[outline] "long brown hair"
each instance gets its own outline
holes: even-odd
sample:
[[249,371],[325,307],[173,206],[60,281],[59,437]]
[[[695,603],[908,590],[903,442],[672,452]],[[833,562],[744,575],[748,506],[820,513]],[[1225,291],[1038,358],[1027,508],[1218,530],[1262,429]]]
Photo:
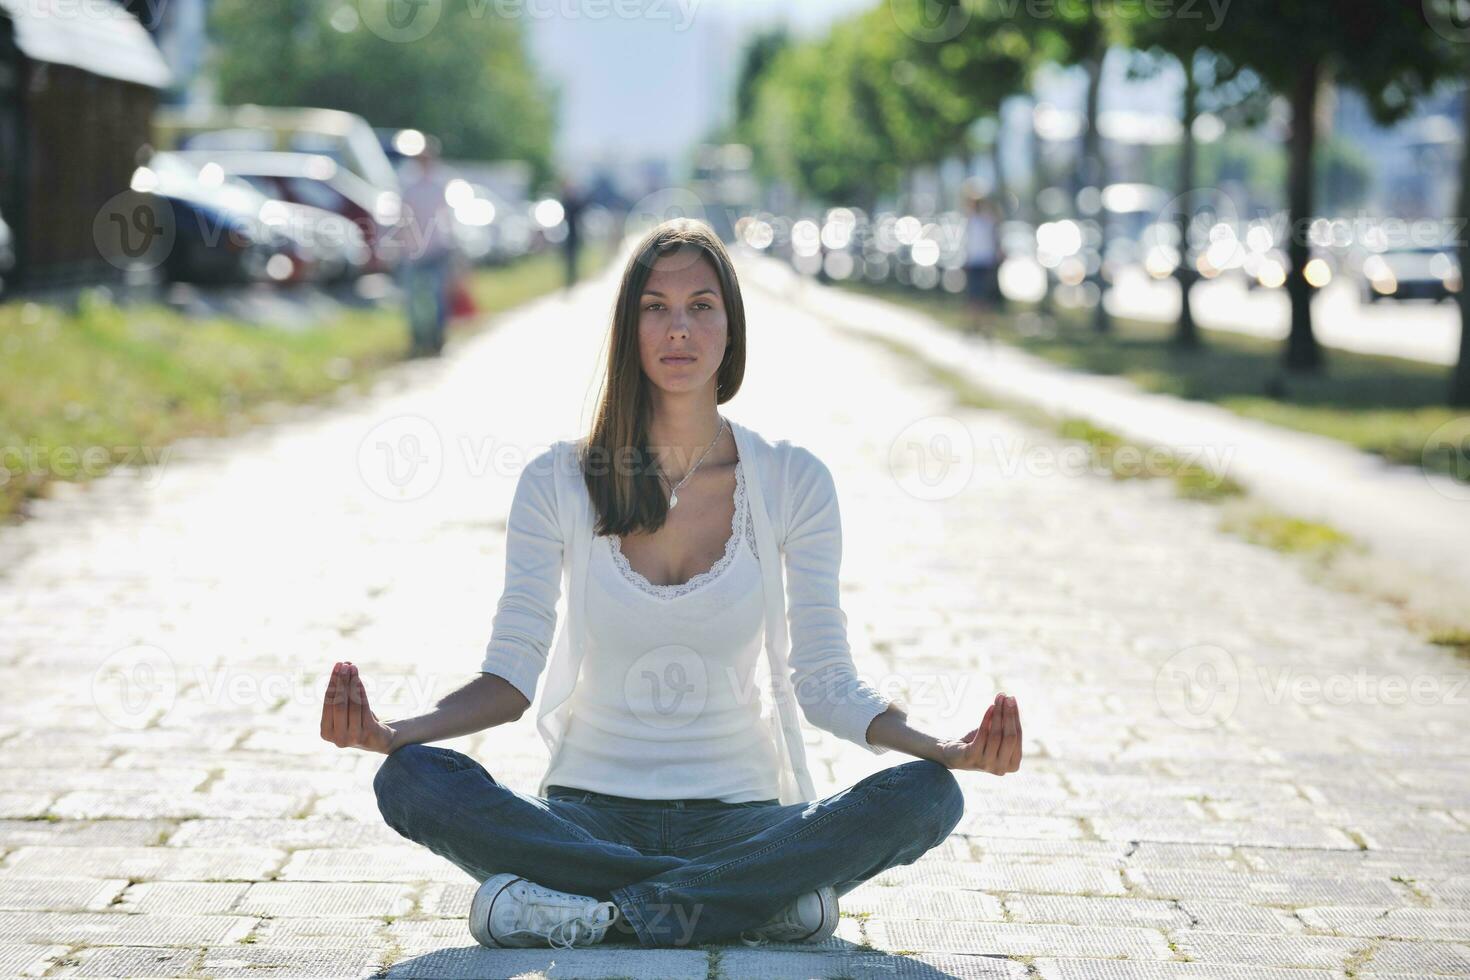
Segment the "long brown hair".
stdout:
[[745,319],[743,301],[731,258],[719,236],[704,222],[686,217],[664,221],[649,231],[632,251],[623,273],[613,313],[607,367],[591,432],[580,447],[583,476],[597,516],[595,533],[624,535],[642,529],[655,532],[666,520],[668,508],[656,461],[648,446],[652,407],[648,379],[641,367],[638,330],[641,296],[653,267],[661,256],[686,250],[692,261],[708,260],[717,275],[726,312],[728,336],[725,352],[717,373],[716,404],[725,403],[737,393],[742,382],[745,363]]

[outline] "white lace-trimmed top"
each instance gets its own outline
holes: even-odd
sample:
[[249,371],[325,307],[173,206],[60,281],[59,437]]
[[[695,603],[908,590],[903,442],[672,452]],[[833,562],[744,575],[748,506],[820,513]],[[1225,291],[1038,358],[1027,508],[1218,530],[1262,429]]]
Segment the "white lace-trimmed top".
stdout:
[[743,525],[744,537],[752,554],[758,557],[753,518],[748,507],[742,466],[737,465],[731,533],[727,541],[723,555],[707,570],[694,576],[686,582],[663,585],[652,583],[633,568],[621,549],[621,538],[615,534],[607,537],[614,563],[630,583],[651,595],[663,598],[674,598],[694,592],[707,582],[716,578],[733,561],[741,535],[739,531]]
[[772,735],[761,715],[761,697],[752,680],[764,637],[764,601],[753,525],[741,466],[737,466],[731,531],[723,554],[709,569],[680,584],[656,585],[631,567],[616,535],[596,536],[589,568],[586,602],[591,644],[576,688],[566,733],[543,783],[644,799],[711,798],[734,802],[779,798],[779,764]]

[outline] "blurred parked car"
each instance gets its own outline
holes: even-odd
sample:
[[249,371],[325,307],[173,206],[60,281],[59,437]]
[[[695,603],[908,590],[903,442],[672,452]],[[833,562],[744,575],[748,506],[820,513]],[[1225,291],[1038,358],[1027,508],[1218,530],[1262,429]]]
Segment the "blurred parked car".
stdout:
[[11,229],[2,216],[0,216],[0,295],[4,295],[10,275],[16,263],[16,257],[14,247],[14,238]]
[[395,268],[401,259],[405,243],[401,240],[402,218],[401,200],[396,190],[380,190],[324,155],[269,151],[186,150],[176,152],[177,156],[200,167],[213,162],[225,172],[242,178],[268,197],[323,209],[346,218],[358,228],[369,250],[362,272],[386,272]]
[[1439,302],[1450,298],[1461,290],[1461,271],[1453,247],[1430,245],[1390,248],[1368,255],[1362,262],[1362,297],[1365,302],[1375,302],[1383,298],[1398,299],[1426,298]]
[[369,249],[359,229],[348,218],[320,208],[270,198],[243,178],[228,174],[213,161],[196,167],[196,162],[176,153],[162,152],[151,157],[148,166],[175,193],[185,188],[193,199],[209,201],[256,218],[274,233],[278,250],[290,263],[278,259],[266,271],[269,279],[280,282],[336,282],[361,274],[369,259]]
[[308,107],[272,107],[253,105],[226,106],[195,104],[184,106],[160,106],[153,115],[154,142],[160,149],[244,152],[275,152],[326,156],[369,186],[396,193],[400,190],[397,175],[371,126],[358,114],[339,110]]
[[207,186],[198,179],[196,170],[169,154],[155,154],[146,165],[137,168],[131,178],[131,189],[156,200],[161,217],[171,219],[174,239],[160,266],[167,281],[217,285],[258,283],[281,277],[292,265],[289,240],[260,219],[257,209],[243,203],[237,189]]

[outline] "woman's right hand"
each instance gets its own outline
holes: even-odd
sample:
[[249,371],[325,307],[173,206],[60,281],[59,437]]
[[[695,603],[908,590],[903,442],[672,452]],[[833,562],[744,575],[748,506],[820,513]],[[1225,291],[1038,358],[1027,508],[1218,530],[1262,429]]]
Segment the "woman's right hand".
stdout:
[[348,662],[336,662],[324,698],[321,723],[321,737],[339,747],[356,747],[389,755],[395,747],[396,730],[379,721],[369,706],[365,690],[355,665]]

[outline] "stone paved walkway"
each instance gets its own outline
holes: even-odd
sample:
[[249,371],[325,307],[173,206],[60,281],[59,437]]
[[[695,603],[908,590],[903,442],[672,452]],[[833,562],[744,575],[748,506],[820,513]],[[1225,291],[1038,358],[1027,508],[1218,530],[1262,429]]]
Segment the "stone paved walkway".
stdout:
[[[940,735],[967,732],[998,689],[1020,700],[1027,754],[1019,774],[960,773],[969,812],[945,846],[848,894],[840,933],[822,948],[488,951],[472,942],[463,919],[475,882],[382,824],[370,787],[381,756],[335,749],[317,737],[322,688],[334,659],[356,661],[383,718],[420,711],[476,672],[502,585],[504,518],[521,464],[553,440],[575,435],[590,418],[611,282],[526,307],[484,335],[453,344],[444,362],[410,365],[367,400],[303,412],[240,438],[179,447],[160,473],[116,476],[44,504],[30,523],[0,532],[0,750],[0,975],[222,977],[509,977],[513,975],[709,977],[1282,978],[1470,976],[1470,742],[1466,664],[1403,631],[1389,607],[1313,585],[1291,561],[1216,531],[1212,505],[1175,499],[1166,481],[1119,481],[1055,466],[1064,447],[998,413],[961,409],[916,370],[754,286],[746,294],[752,334],[745,390],[722,409],[757,430],[811,446],[834,469],[845,529],[844,602],[859,670],[909,703],[914,724]],[[534,791],[546,754],[530,720],[443,743],[471,753],[514,787]],[[872,755],[812,731],[818,791],[830,792],[907,757]]]

